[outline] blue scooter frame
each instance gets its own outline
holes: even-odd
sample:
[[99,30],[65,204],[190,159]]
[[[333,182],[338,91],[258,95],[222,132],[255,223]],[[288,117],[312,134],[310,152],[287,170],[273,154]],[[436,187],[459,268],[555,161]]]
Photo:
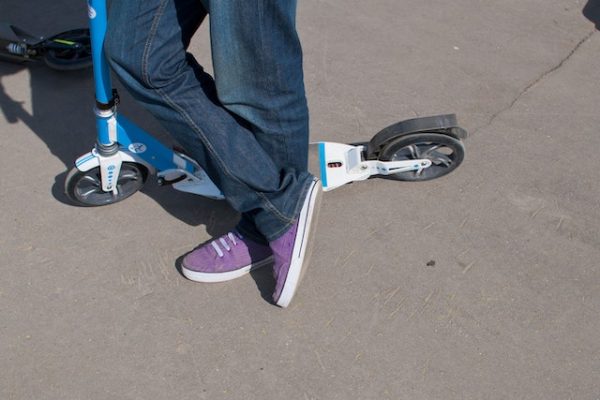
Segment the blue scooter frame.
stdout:
[[96,118],[97,142],[94,150],[76,159],[75,166],[67,178],[66,191],[70,198],[80,205],[94,206],[108,204],[124,199],[135,192],[143,185],[148,173],[156,174],[162,184],[172,184],[176,189],[222,200],[223,195],[197,163],[185,155],[168,148],[132,122],[117,113],[118,95],[112,88],[109,66],[103,50],[103,46],[107,24],[107,15],[106,0],[90,0],[88,6],[96,100],[95,114]]
[[[96,105],[94,109],[96,119],[97,139],[94,149],[78,158],[73,169],[68,174],[65,183],[66,194],[75,204],[83,206],[97,206],[109,204],[125,199],[140,189],[150,174],[156,175],[160,184],[171,184],[175,189],[217,199],[223,199],[223,194],[197,162],[184,154],[168,148],[132,122],[117,113],[118,95],[112,87],[109,66],[104,53],[103,47],[107,26],[107,9],[106,0],[89,0],[88,5],[94,78],[96,94]],[[456,116],[452,114],[401,121],[380,131],[367,143],[355,145],[326,142],[313,143],[318,149],[321,180],[324,191],[335,189],[347,183],[385,175],[392,179],[416,181],[433,179],[453,171],[463,161],[464,149],[461,140],[466,137],[466,132],[456,124]]]

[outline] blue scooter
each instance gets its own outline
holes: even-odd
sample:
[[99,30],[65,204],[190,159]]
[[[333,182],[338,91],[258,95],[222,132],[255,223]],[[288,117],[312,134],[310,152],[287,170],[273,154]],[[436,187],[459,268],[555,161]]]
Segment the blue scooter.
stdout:
[[[171,185],[174,189],[216,199],[224,199],[223,194],[197,162],[185,154],[165,146],[125,117],[117,114],[118,93],[112,88],[109,67],[103,51],[103,45],[107,23],[107,11],[106,0],[89,0],[88,11],[90,22],[91,50],[96,93],[96,105],[95,110],[97,134],[97,140],[93,149],[76,160],[75,166],[66,177],[65,192],[74,204],[82,206],[98,206],[110,204],[123,200],[142,188],[149,176],[155,176],[160,185]],[[311,143],[318,148],[320,176],[324,191],[332,190],[348,183],[367,179],[373,176],[384,176],[395,180],[418,181],[433,179],[448,174],[460,165],[464,157],[464,147],[461,140],[467,137],[466,131],[458,126],[455,115],[449,114],[401,121],[382,130],[368,142],[354,145],[328,142]]]

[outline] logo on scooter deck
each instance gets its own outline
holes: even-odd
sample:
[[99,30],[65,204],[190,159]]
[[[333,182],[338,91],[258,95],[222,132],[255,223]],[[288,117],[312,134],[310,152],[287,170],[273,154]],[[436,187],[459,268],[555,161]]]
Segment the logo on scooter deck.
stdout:
[[147,147],[145,144],[141,143],[133,143],[128,146],[128,150],[133,153],[138,154],[144,153],[147,149]]

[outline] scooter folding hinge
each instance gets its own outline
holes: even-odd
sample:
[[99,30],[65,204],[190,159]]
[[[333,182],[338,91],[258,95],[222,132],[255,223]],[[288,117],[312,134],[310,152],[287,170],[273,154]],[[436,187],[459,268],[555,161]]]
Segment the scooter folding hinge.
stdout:
[[120,97],[118,93],[117,89],[112,89],[112,96],[108,103],[102,103],[98,101],[96,101],[96,108],[102,112],[105,112],[110,111],[114,113],[114,108],[118,105],[120,104]]

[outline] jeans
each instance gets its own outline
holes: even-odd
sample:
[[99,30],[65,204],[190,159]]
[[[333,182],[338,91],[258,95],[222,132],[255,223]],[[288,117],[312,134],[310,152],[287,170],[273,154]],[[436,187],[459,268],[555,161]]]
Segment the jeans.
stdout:
[[[142,105],[149,111],[204,169],[234,209],[243,214],[237,229],[244,235],[258,242],[271,241],[281,236],[297,218],[306,192],[313,177],[307,172],[308,154],[308,111],[303,82],[302,53],[295,25],[296,0],[113,0],[109,12],[108,29],[104,48],[112,68],[123,84]],[[187,50],[192,36],[208,14],[210,21],[210,31],[214,78],[207,74]]]

